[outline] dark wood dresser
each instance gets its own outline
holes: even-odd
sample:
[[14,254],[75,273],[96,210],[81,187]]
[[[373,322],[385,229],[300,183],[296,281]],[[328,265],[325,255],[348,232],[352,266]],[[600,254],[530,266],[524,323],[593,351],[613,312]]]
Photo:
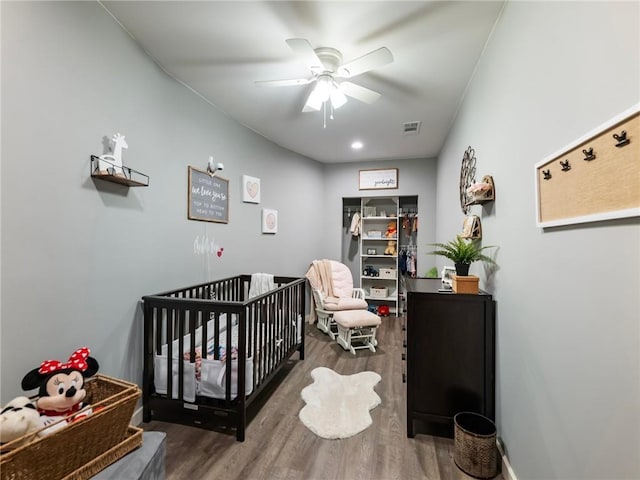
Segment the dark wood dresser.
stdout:
[[437,291],[441,286],[440,279],[407,279],[407,319],[406,342],[407,394],[407,437],[414,437],[417,432],[452,438],[454,433],[453,418],[456,413],[463,411],[477,412],[495,421],[495,368],[494,327],[495,323],[494,304],[491,295],[481,291],[480,294],[459,294]]

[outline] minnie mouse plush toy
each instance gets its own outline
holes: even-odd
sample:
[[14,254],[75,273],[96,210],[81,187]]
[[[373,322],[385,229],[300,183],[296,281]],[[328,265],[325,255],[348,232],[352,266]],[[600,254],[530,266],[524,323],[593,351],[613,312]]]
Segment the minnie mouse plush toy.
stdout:
[[[39,388],[37,406],[45,426],[52,425],[51,429],[47,429],[42,433],[52,433],[59,428],[63,427],[69,422],[85,417],[86,415],[75,416],[74,414],[86,406],[83,402],[87,393],[84,387],[84,380],[96,374],[99,368],[98,362],[94,358],[89,356],[90,352],[89,348],[84,347],[75,351],[66,363],[55,360],[43,361],[39,367],[27,373],[22,381],[23,391]],[[60,422],[64,418],[67,422]]]

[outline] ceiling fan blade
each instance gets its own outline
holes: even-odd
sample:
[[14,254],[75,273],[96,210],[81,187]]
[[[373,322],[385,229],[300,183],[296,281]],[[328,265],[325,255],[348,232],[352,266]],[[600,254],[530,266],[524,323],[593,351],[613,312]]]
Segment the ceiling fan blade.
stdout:
[[310,83],[314,81],[314,78],[310,78],[308,79],[292,79],[278,80],[256,81],[254,82],[256,86],[288,86],[305,85]]
[[358,75],[392,62],[394,57],[386,47],[381,47],[339,67],[338,70],[337,75],[341,77],[348,78]]
[[345,95],[349,96],[365,103],[372,103],[379,99],[382,96],[379,93],[364,87],[354,84],[350,82],[341,82],[339,85],[340,88]]
[[308,40],[299,38],[293,38],[291,39],[287,39],[286,42],[295,54],[300,57],[300,58],[312,72],[317,73],[322,72],[325,68]]

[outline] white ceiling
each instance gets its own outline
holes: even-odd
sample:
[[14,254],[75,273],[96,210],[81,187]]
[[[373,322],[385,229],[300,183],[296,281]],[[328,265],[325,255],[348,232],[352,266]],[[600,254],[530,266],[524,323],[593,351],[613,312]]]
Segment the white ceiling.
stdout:
[[[503,5],[503,1],[299,1],[295,2],[273,1],[250,2],[240,1],[101,1],[104,6],[164,70],[242,124],[285,148],[325,163],[434,157],[438,155],[476,65]],[[301,112],[312,85],[280,87],[257,87],[253,81],[309,77],[309,70],[284,41],[290,38],[306,38],[313,47],[332,47],[340,50],[346,63],[384,45],[391,51],[394,61],[375,70],[353,77],[349,81],[381,93],[382,97],[372,105],[350,98],[323,127],[323,112]],[[403,135],[403,123],[422,121],[419,135]],[[356,151],[349,146],[356,138],[364,143],[364,149]]]

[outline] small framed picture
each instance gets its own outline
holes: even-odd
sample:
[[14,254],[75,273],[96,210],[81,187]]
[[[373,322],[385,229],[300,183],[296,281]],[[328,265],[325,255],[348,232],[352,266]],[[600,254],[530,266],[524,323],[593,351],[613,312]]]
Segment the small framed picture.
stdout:
[[446,266],[442,268],[441,277],[441,281],[444,287],[445,286],[446,286],[450,288],[452,287],[453,276],[456,272],[455,267],[450,266]]
[[254,203],[259,204],[261,191],[260,190],[260,179],[258,178],[246,175],[242,175],[242,182],[243,202],[248,203]]
[[375,248],[367,248],[367,255],[376,255],[377,253],[377,249]]
[[273,234],[277,233],[278,225],[278,211],[271,209],[262,209],[262,233]]

